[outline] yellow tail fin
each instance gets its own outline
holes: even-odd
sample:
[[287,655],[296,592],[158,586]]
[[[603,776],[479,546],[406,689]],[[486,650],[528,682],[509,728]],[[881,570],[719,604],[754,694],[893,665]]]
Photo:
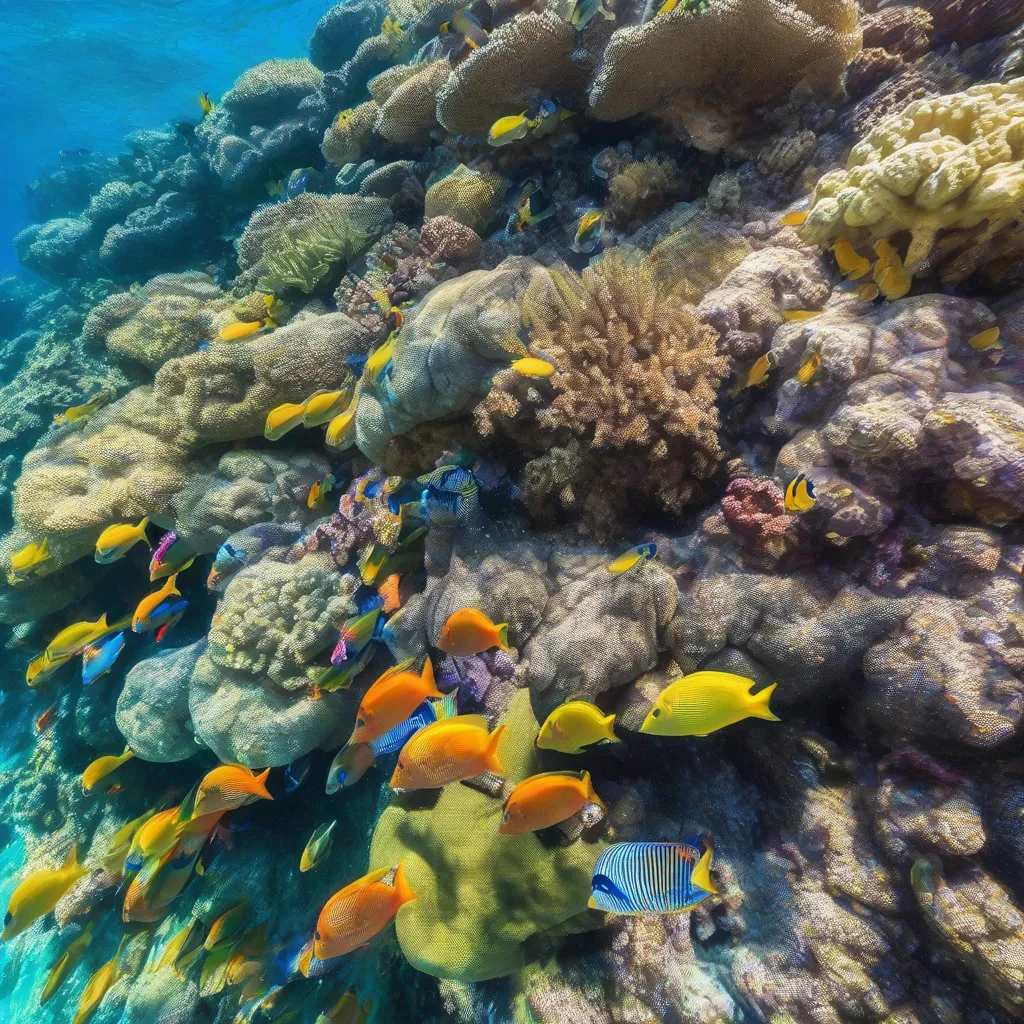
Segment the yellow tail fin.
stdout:
[[498,634],[500,648],[506,651],[510,650],[508,642],[508,625],[504,623],[496,625],[496,627]]
[[485,770],[493,772],[500,775],[504,775],[504,771],[497,754],[497,749],[506,726],[502,725],[496,728],[490,735],[484,755],[484,762]]
[[404,863],[400,861],[396,869],[393,881],[393,887],[400,906],[412,900],[417,898],[417,894],[411,888],[404,874]]
[[778,685],[774,683],[750,697],[750,716],[771,721],[781,721],[769,708],[769,700]]
[[77,858],[77,851],[78,843],[76,839],[67,854],[61,868],[66,869],[74,867],[81,867]]
[[691,882],[703,890],[716,895],[718,891],[710,876],[710,868],[713,855],[713,847],[710,841],[706,841],[706,849],[693,869],[691,876]]
[[603,719],[602,724],[606,734],[606,739],[612,742],[621,742],[620,738],[615,734],[614,730],[615,714],[612,714]]
[[151,551],[154,548],[146,533],[146,529],[150,522],[149,517],[144,517],[137,526],[136,529]]

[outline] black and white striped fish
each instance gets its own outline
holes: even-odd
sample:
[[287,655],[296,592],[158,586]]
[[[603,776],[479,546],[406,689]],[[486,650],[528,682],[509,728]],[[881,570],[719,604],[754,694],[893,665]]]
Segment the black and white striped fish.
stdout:
[[713,850],[710,840],[705,840],[703,853],[693,844],[678,842],[625,842],[612,845],[598,859],[594,867],[589,907],[617,914],[655,914],[685,911],[692,909],[717,890],[709,874]]

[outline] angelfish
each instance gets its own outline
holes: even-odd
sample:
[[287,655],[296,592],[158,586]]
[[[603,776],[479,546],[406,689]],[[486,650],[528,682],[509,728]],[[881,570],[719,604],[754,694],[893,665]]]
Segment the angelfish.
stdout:
[[332,833],[337,823],[336,820],[320,826],[314,831],[302,853],[300,861],[300,872],[304,873],[314,869],[329,855],[332,841]]
[[614,844],[604,851],[594,865],[591,885],[592,893],[588,904],[591,908],[618,914],[663,914],[690,910],[718,891],[709,874],[714,847],[705,839],[703,852],[690,843],[652,842],[627,842]]
[[582,254],[590,254],[600,245],[603,228],[603,218],[601,212],[595,208],[584,213],[579,222],[572,245],[573,250]]

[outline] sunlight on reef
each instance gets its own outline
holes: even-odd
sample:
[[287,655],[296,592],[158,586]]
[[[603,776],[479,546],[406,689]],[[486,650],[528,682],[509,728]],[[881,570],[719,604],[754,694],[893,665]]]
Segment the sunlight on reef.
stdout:
[[192,120],[134,133],[122,156],[72,152],[28,186],[34,221],[13,240],[24,274],[0,279],[0,618],[6,659],[0,999],[4,1020],[187,1024],[205,1022],[600,1024],[999,1024],[1024,1017],[1024,781],[1020,738],[1024,693],[1024,85],[1021,11],[1006,0],[654,0],[476,0],[350,0],[310,25],[309,57],[263,60],[220,96],[200,93]]

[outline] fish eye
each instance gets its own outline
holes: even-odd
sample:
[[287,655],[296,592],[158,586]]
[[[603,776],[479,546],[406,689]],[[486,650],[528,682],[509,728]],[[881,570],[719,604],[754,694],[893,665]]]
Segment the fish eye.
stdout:
[[358,720],[357,718],[357,727],[365,727],[365,721],[363,718],[359,718]]
[[661,712],[659,708],[656,708],[652,710],[652,717],[657,718],[660,716]]
[[401,770],[405,770],[405,765],[403,762],[399,761],[397,765],[398,769]]
[[337,774],[337,781],[343,784],[347,776],[347,771],[339,770]]

